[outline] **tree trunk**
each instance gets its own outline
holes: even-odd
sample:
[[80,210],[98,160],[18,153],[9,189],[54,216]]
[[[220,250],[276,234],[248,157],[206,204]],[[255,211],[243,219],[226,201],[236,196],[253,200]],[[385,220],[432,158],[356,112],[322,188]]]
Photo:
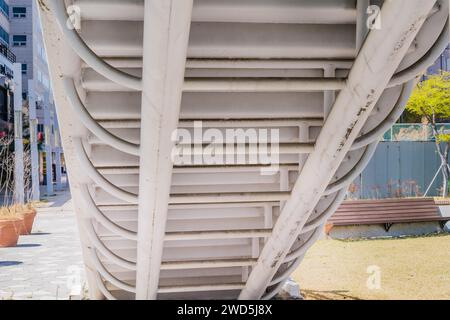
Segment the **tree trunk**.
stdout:
[[433,135],[435,139],[435,143],[437,151],[441,160],[441,170],[443,179],[442,186],[442,196],[444,197],[448,197],[449,193],[448,187],[449,181],[450,171],[449,173],[448,162],[449,144],[447,143],[444,150],[443,151],[441,145],[439,142],[437,138],[439,134],[438,130],[437,129],[435,115],[433,114],[432,118],[429,118],[430,123],[433,131]]
[[449,178],[448,169],[445,168],[443,171],[443,181],[444,179],[443,186],[443,198],[448,197],[448,186]]
[[443,165],[443,197],[448,197],[449,195],[449,180],[450,172],[448,163],[447,159],[448,159],[449,148],[450,144],[448,143],[447,143],[444,151],[442,160],[443,162],[442,167]]

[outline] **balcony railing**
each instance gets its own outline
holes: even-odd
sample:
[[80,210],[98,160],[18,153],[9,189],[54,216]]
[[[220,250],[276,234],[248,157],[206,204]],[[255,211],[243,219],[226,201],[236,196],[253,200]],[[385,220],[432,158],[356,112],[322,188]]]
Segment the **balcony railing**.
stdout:
[[10,79],[12,79],[14,75],[13,72],[13,70],[9,68],[4,64],[0,64],[0,74],[5,76]]
[[9,49],[6,45],[0,43],[0,54],[1,54],[7,58],[11,63],[15,63],[16,62],[16,58],[15,54],[11,51]]

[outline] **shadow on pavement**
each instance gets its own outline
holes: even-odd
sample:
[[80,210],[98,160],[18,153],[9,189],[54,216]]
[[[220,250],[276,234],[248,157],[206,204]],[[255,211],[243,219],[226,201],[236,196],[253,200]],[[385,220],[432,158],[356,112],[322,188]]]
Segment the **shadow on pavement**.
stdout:
[[48,201],[52,204],[48,207],[50,208],[55,207],[63,207],[67,202],[71,200],[71,195],[69,190],[64,190],[66,191],[58,192],[56,195],[44,198]]
[[310,299],[317,300],[334,300],[338,299],[353,300],[361,300],[360,298],[347,294],[350,291],[342,290],[321,291],[315,290],[301,290],[302,294],[306,297],[307,300],[312,300]]
[[40,244],[20,244],[16,245],[16,248],[22,248],[35,247],[39,247],[42,245]]
[[17,265],[23,264],[23,262],[19,261],[0,261],[0,267],[16,266]]

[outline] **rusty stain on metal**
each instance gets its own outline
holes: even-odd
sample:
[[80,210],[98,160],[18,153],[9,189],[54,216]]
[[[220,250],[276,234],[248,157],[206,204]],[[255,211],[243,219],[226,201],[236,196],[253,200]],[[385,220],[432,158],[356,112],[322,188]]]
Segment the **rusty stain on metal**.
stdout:
[[44,0],[38,0],[38,3],[42,10],[49,12],[50,10],[46,4],[45,4]]

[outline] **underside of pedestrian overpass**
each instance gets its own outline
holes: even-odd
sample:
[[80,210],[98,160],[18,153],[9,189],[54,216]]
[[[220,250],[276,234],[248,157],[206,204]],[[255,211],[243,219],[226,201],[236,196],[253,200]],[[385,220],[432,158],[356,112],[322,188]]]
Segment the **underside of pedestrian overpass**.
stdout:
[[[62,138],[79,228],[91,299],[271,299],[278,293],[289,276],[300,264],[307,250],[322,236],[325,223],[344,199],[348,186],[368,163],[381,136],[398,119],[417,80],[439,56],[449,42],[449,0],[121,0],[38,0]],[[242,148],[223,151],[215,139],[177,142],[175,132],[195,133],[200,124],[204,133],[213,128],[216,137],[228,130],[279,132]],[[217,155],[242,158],[234,163],[196,161],[207,149]],[[251,148],[265,144],[279,161],[275,166],[254,155]],[[174,163],[173,151],[181,147],[186,157]]]

